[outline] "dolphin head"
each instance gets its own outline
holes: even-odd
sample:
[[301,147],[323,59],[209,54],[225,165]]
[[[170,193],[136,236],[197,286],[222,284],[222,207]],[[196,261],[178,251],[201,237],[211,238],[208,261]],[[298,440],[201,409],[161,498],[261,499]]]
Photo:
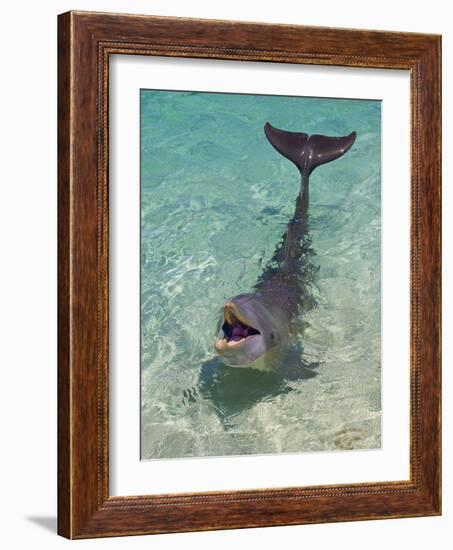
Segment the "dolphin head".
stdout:
[[256,362],[270,350],[279,345],[282,339],[282,320],[276,311],[268,306],[259,294],[242,294],[232,298],[225,303],[218,325],[218,332],[215,347],[221,359],[226,365],[234,367],[247,367]]

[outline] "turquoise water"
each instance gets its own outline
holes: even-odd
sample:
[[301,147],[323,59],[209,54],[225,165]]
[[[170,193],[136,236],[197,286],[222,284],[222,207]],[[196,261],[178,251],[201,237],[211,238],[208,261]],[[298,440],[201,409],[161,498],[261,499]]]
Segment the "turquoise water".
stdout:
[[[141,90],[141,309],[142,331],[141,398],[141,455],[143,459],[200,456],[215,456],[379,448],[381,444],[380,297],[381,216],[380,153],[380,102],[374,101]],[[343,158],[314,170],[310,180],[310,232],[318,276],[310,291],[318,305],[304,316],[305,330],[300,336],[299,369],[265,372],[222,366],[213,347],[221,307],[228,296],[250,291],[275,249],[293,212],[301,179],[296,168],[269,146],[262,129],[266,121],[282,129],[337,136],[357,131],[357,142]]]

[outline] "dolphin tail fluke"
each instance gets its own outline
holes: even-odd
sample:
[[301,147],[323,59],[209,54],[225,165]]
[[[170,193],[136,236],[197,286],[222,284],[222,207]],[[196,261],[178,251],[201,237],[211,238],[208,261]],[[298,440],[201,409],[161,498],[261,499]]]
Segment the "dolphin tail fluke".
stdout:
[[356,132],[353,132],[347,136],[339,137],[330,137],[316,134],[310,135],[303,133],[286,131],[273,127],[267,122],[264,127],[264,131],[268,140],[276,150],[295,164],[303,176],[308,177],[311,172],[317,167],[321,165],[337,159],[346,153],[353,146],[356,136]]

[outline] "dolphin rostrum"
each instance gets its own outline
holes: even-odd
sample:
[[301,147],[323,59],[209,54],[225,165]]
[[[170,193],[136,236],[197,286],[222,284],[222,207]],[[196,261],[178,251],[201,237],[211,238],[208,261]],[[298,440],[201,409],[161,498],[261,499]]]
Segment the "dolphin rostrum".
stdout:
[[268,368],[275,364],[276,353],[287,343],[301,314],[314,307],[313,300],[306,291],[307,281],[314,266],[308,257],[313,253],[308,232],[309,177],[315,168],[338,158],[345,154],[352,146],[356,137],[355,132],[343,137],[333,137],[280,130],[266,123],[263,130],[271,145],[280,153],[296,165],[301,175],[301,188],[296,200],[294,215],[288,224],[286,231],[265,271],[261,275],[250,293],[235,296],[225,302],[219,325],[215,347],[224,364],[234,367],[245,367]]

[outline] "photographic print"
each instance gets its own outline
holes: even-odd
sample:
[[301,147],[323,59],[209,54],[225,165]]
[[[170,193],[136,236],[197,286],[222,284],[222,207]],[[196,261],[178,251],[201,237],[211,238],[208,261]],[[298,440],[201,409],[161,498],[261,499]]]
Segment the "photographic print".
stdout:
[[71,539],[441,515],[441,39],[439,35],[75,11],[61,14],[58,20],[58,534]]
[[152,459],[377,449],[381,447],[381,104],[380,100],[324,98],[142,89],[140,93],[141,168],[141,460]]

